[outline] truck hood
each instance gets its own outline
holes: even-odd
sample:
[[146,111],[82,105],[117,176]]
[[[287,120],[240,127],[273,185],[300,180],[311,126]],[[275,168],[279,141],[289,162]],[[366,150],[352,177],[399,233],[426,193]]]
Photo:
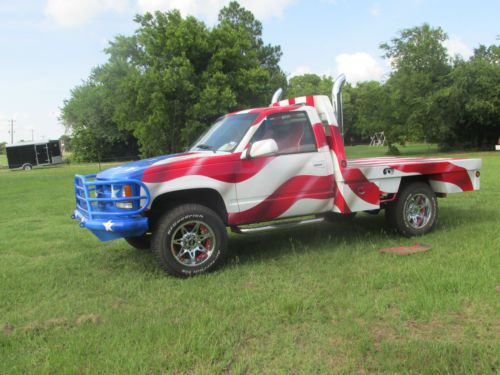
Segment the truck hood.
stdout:
[[150,167],[156,163],[172,158],[180,156],[192,154],[190,153],[181,153],[179,154],[173,154],[160,156],[141,160],[129,163],[115,167],[107,169],[98,173],[96,177],[101,180],[130,179],[134,179],[141,180],[145,170]]

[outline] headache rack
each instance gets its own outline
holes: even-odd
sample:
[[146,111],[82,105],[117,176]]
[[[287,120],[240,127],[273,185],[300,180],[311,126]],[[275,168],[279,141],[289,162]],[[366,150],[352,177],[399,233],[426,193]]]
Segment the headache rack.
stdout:
[[[96,173],[89,175],[75,175],[74,182],[76,203],[76,207],[80,214],[87,219],[91,220],[98,219],[109,219],[110,217],[123,218],[128,218],[138,215],[146,209],[150,202],[150,194],[148,189],[144,183],[138,180],[132,179],[110,180],[96,180]],[[130,208],[123,208],[116,204],[130,204]],[[127,190],[128,194],[124,196],[123,191]]]

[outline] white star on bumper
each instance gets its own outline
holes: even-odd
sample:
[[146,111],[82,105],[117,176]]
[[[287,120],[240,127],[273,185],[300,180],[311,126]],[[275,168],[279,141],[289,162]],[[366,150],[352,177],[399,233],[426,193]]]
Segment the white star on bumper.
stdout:
[[108,231],[110,232],[114,230],[112,230],[112,226],[114,223],[110,220],[107,222],[103,223],[103,225],[105,229],[108,233]]

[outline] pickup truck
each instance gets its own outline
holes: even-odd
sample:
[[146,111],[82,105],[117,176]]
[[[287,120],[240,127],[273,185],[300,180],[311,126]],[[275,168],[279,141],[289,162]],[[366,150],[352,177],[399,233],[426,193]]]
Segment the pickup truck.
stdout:
[[184,153],[156,157],[111,168],[94,175],[75,175],[76,209],[71,217],[104,241],[123,238],[135,248],[150,248],[161,268],[172,276],[185,277],[212,270],[220,265],[227,253],[227,227],[239,234],[312,223],[317,221],[352,217],[358,212],[376,213],[384,209],[388,224],[405,236],[419,236],[431,231],[436,224],[438,213],[437,197],[444,197],[448,194],[479,189],[481,159],[382,157],[347,160],[342,137],[342,87],[346,77],[341,75],[335,82],[332,92],[332,101],[324,95],[304,96],[280,101],[281,90],[277,91],[270,106],[239,111],[222,116]]

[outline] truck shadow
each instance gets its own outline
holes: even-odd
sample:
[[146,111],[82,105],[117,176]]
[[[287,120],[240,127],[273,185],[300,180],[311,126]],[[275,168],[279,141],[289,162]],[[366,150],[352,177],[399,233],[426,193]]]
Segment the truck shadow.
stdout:
[[[245,264],[272,258],[278,258],[289,255],[290,251],[299,252],[307,251],[316,252],[328,251],[329,252],[338,250],[346,244],[354,246],[367,241],[369,239],[374,242],[388,239],[405,241],[406,239],[386,226],[384,213],[380,211],[379,215],[359,214],[351,222],[325,222],[288,229],[265,232],[257,234],[235,235],[230,235],[228,246],[230,250],[229,263]],[[471,222],[478,223],[489,222],[496,213],[492,210],[479,209],[472,212],[467,209],[452,207],[441,208],[439,220],[433,233],[438,235],[440,230],[445,231],[468,227]]]
[[[359,214],[351,222],[326,222],[288,229],[284,229],[254,234],[239,235],[231,234],[228,242],[229,254],[227,264],[217,272],[223,272],[226,267],[233,265],[237,267],[267,260],[289,256],[290,252],[299,253],[306,252],[317,254],[324,252],[340,251],[346,247],[355,247],[362,243],[377,242],[386,240],[399,241],[409,240],[387,228],[383,211],[377,215]],[[479,209],[473,211],[469,209],[456,207],[443,207],[440,212],[440,217],[434,232],[430,236],[439,235],[440,231],[444,235],[449,235],[449,231],[458,230],[469,227],[471,222],[478,224],[490,222],[497,213],[493,210]],[[155,263],[152,254],[148,251],[138,251],[123,243],[128,251],[124,252],[120,251],[112,255],[108,267],[114,270],[122,270],[125,266],[129,270],[139,274],[150,273],[153,278],[162,277],[163,273]],[[428,237],[424,236],[421,241],[426,242]],[[415,243],[420,240],[415,238]]]

